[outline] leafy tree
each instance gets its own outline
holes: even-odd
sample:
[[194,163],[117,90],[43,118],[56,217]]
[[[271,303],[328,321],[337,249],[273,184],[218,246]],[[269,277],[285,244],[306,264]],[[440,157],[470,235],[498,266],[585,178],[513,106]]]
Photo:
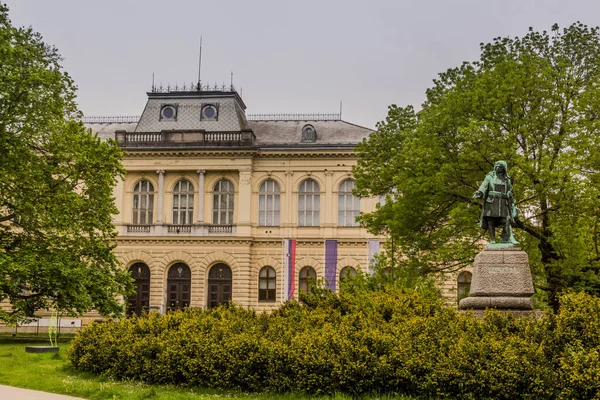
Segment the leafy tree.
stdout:
[[115,231],[111,215],[117,213],[111,191],[122,172],[120,148],[112,142],[103,142],[77,121],[79,114],[75,101],[76,88],[71,78],[62,70],[57,50],[43,42],[41,35],[30,29],[12,27],[7,6],[0,3],[0,300],[8,300],[11,304],[0,309],[0,320],[13,322],[33,316],[36,310],[54,307],[64,314],[75,315],[94,309],[106,314],[121,313],[122,307],[116,296],[127,295],[130,285],[127,273],[122,271],[112,251]]
[[482,44],[480,59],[443,72],[426,93],[427,99],[418,113],[411,107],[391,106],[386,120],[378,124],[376,132],[358,147],[359,162],[354,171],[359,196],[387,195],[387,203],[372,213],[362,216],[362,221],[373,233],[389,232],[404,255],[399,263],[417,265],[423,274],[459,268],[471,263],[480,248],[483,231],[479,227],[480,203],[470,197],[497,160],[507,160],[521,214],[514,226],[516,236],[527,253],[537,278],[537,286],[553,306],[557,307],[557,293],[569,288],[600,294],[599,264],[600,134],[600,37],[598,28],[591,28],[578,22],[565,29],[553,26],[551,32],[537,32],[532,29],[522,38],[495,38],[492,43]]

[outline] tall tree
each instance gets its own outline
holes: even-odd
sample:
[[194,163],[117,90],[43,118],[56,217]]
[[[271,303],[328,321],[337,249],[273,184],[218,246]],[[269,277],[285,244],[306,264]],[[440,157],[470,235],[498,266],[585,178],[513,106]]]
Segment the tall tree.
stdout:
[[43,42],[41,35],[30,29],[12,27],[7,6],[0,3],[0,301],[8,300],[11,305],[0,308],[0,320],[13,322],[31,317],[37,309],[57,308],[60,312],[75,315],[94,309],[106,314],[119,314],[123,308],[116,296],[128,294],[130,277],[120,267],[112,251],[115,231],[111,215],[117,213],[112,194],[116,179],[123,173],[120,148],[112,142],[103,142],[77,121],[79,114],[75,101],[76,87],[67,73],[62,70],[57,50]]
[[390,107],[387,119],[379,124],[375,133],[358,147],[359,162],[354,171],[360,196],[388,195],[387,203],[373,213],[361,216],[363,223],[373,232],[390,231],[404,256],[399,262],[418,266],[423,273],[459,268],[471,263],[481,246],[481,230],[478,225],[481,205],[470,197],[497,160],[507,160],[521,214],[515,225],[515,234],[528,254],[537,279],[537,287],[547,294],[548,302],[556,307],[556,293],[568,288],[600,294],[599,263],[600,174],[600,38],[598,29],[576,23],[565,29],[553,26],[551,32],[537,32],[532,29],[522,38],[497,38],[491,43],[481,45],[481,58],[441,73],[427,93],[427,99],[418,114],[410,107]]

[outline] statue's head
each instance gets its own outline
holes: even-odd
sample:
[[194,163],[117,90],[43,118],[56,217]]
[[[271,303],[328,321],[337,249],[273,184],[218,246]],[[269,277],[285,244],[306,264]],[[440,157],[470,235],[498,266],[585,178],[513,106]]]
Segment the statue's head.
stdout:
[[494,170],[496,173],[507,174],[508,169],[507,167],[507,163],[504,161],[497,161],[494,166]]

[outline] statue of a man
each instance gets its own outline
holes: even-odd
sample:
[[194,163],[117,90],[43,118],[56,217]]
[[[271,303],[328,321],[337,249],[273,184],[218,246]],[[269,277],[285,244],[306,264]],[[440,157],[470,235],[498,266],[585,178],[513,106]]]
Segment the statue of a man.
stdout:
[[500,237],[500,242],[504,243],[519,244],[515,240],[512,234],[510,223],[516,216],[517,210],[514,206],[514,195],[511,180],[508,174],[507,162],[503,161],[497,161],[494,166],[493,170],[487,174],[483,182],[473,196],[473,198],[483,199],[483,205],[480,223],[483,230],[488,230],[490,237],[490,243],[496,243],[496,227],[502,227],[502,233]]

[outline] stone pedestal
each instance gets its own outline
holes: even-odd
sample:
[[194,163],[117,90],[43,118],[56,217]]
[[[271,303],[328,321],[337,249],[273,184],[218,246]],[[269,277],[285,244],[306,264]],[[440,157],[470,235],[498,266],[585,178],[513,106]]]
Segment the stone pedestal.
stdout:
[[473,268],[470,293],[469,297],[462,299],[459,304],[459,310],[482,310],[490,308],[509,311],[524,310],[533,310],[533,301],[531,297],[534,293],[531,271],[529,267],[527,253],[516,247],[507,247],[496,248],[488,246],[476,256]]

